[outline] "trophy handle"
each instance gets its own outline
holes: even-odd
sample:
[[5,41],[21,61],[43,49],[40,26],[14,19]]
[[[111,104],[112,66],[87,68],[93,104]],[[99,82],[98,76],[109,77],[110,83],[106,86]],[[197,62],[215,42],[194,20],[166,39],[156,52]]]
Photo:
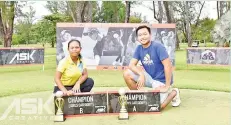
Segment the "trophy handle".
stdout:
[[64,103],[64,99],[62,98],[61,97],[59,102],[60,106],[62,106],[61,109],[63,109]]
[[61,109],[62,111],[64,103],[64,99],[62,98],[57,98],[55,101],[56,106],[58,111]]

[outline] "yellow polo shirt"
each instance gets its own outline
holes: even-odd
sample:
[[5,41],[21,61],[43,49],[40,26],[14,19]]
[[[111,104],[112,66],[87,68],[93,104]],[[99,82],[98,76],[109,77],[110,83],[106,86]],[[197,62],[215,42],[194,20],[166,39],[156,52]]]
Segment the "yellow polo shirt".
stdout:
[[[58,71],[62,73],[61,80],[62,84],[65,86],[73,86],[82,75],[83,69],[86,68],[86,67],[82,59],[80,60],[78,60],[77,65],[73,62],[70,56],[69,56],[65,58],[64,58],[60,61],[58,65],[57,70]],[[81,60],[81,64],[80,62]]]

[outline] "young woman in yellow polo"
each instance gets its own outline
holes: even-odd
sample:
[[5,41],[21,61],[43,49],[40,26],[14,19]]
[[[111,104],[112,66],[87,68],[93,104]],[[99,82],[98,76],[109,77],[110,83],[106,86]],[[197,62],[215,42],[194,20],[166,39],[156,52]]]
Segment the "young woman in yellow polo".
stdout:
[[80,53],[81,51],[81,45],[80,41],[76,40],[70,40],[68,44],[68,48],[67,48],[69,52],[69,56],[66,57],[62,59],[59,63],[56,71],[55,78],[56,85],[54,88],[54,93],[56,93],[58,91],[62,91],[64,95],[68,95],[69,96],[79,92],[90,92],[94,84],[94,83],[93,79],[89,78],[88,77],[88,73],[84,63],[82,59],[82,57]]

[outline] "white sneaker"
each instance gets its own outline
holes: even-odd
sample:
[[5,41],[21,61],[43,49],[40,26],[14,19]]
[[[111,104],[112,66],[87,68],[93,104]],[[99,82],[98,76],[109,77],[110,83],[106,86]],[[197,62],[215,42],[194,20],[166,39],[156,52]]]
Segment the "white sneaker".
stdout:
[[178,93],[176,95],[171,102],[171,103],[173,107],[178,107],[179,106],[181,102],[179,89],[177,88],[173,88],[173,90],[174,90]]

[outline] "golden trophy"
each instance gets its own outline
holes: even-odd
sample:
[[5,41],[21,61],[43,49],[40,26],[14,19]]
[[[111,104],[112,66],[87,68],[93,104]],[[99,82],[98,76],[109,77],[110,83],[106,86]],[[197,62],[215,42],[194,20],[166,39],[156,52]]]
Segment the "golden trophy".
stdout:
[[65,121],[63,110],[64,104],[64,99],[62,98],[63,94],[63,92],[61,91],[57,91],[55,95],[56,97],[55,102],[56,108],[57,106],[57,111],[55,116],[54,117],[54,121],[57,122],[61,122]]
[[128,120],[129,118],[128,113],[126,108],[127,102],[127,100],[125,94],[125,89],[121,88],[119,91],[120,96],[118,98],[118,102],[119,102],[121,107],[119,115],[119,118],[117,119],[122,120]]

